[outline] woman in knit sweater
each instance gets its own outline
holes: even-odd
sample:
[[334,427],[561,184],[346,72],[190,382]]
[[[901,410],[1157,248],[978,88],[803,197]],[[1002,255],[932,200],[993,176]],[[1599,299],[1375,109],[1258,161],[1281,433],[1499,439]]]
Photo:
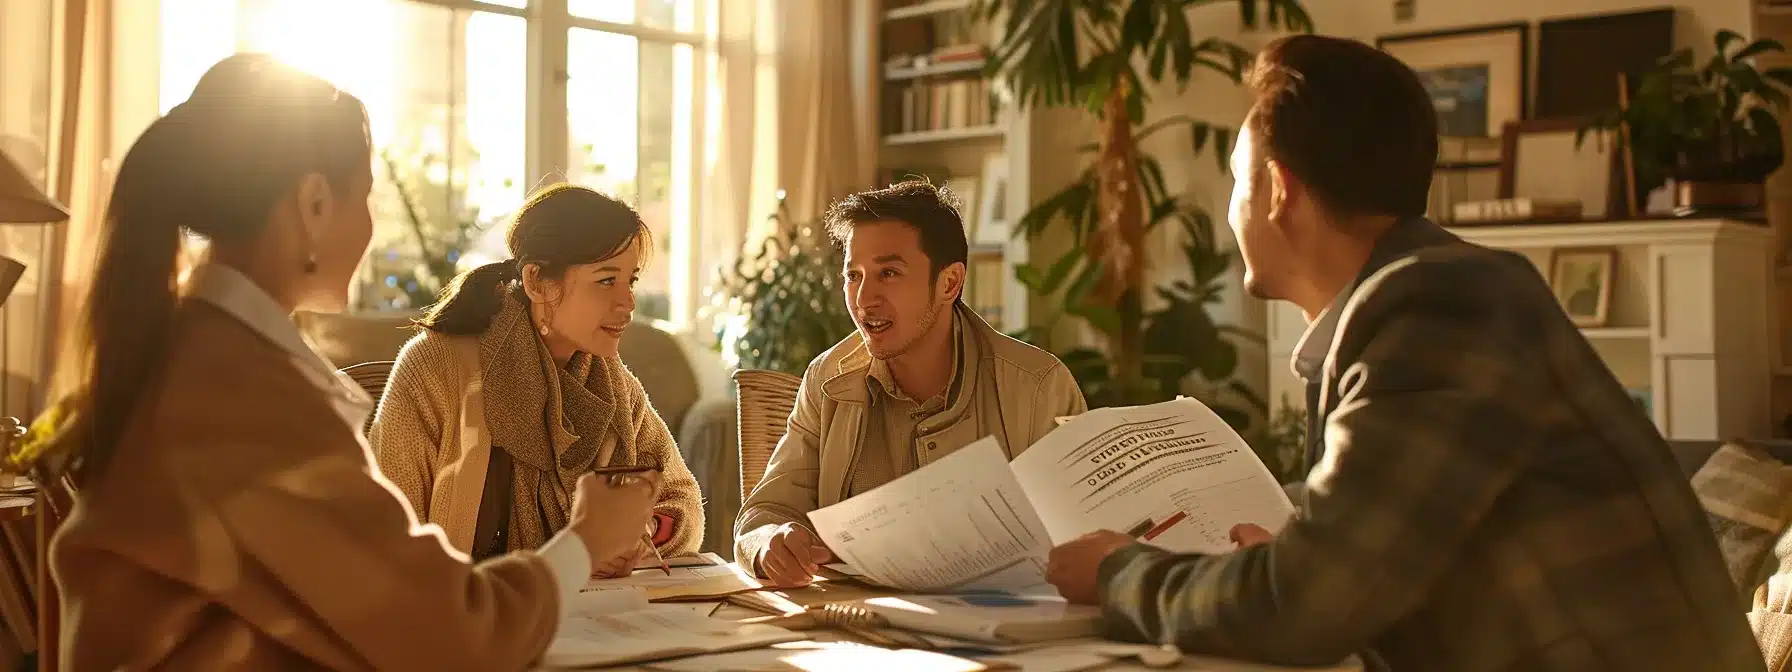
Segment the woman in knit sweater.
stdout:
[[[679,455],[667,426],[650,405],[640,381],[619,361],[618,345],[635,306],[633,286],[645,253],[651,249],[650,232],[633,208],[587,188],[561,184],[537,193],[512,220],[507,239],[512,260],[488,264],[458,276],[438,303],[418,322],[425,329],[399,353],[369,437],[382,473],[401,489],[423,521],[441,525],[453,546],[480,558],[538,546],[564,526],[572,485],[581,475],[603,466],[650,465],[662,469],[662,486],[651,527],[651,540],[665,556],[697,551],[704,523],[697,483]],[[645,537],[640,545],[594,566],[594,577],[626,575],[648,550]]]

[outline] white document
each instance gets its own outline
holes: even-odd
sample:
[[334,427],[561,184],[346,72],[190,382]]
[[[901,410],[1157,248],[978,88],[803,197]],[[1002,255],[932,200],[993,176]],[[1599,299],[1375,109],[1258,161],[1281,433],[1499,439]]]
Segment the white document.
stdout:
[[1016,458],[1010,466],[1053,540],[1059,544],[1096,529],[1114,529],[1170,551],[1216,554],[1234,550],[1228,534],[1235,524],[1252,523],[1278,533],[1295,511],[1281,486],[1241,437],[1214,412],[1196,399],[1186,398],[1144,406],[1096,409],[1055,429]]
[[1233,525],[1252,522],[1274,533],[1285,525],[1295,511],[1280,485],[1242,438],[1200,401],[1188,398],[1146,406],[1097,409],[1065,422],[1009,463],[994,438],[986,438],[869,492],[810,513],[809,518],[824,543],[857,574],[877,583],[912,592],[961,592],[985,590],[1041,594],[1046,556],[1052,547],[1098,529],[1117,530],[1171,551],[1217,554],[1234,550],[1228,534]]
[[840,560],[874,582],[912,592],[941,592],[983,590],[1030,592],[1044,585],[1044,566],[1052,544],[1041,521],[1016,480],[997,441],[987,437],[948,456],[871,491],[808,514],[818,534]]
[[542,656],[541,665],[547,667],[583,667],[616,665],[684,656],[755,648],[804,639],[803,635],[778,627],[761,624],[746,625],[709,617],[682,605],[649,604],[627,591],[595,591],[576,596],[568,617],[562,620],[548,649]]

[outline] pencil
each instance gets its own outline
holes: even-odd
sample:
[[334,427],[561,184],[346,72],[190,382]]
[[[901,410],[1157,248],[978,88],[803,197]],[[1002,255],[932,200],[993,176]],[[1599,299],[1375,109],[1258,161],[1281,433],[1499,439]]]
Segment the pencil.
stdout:
[[648,523],[648,532],[643,535],[643,539],[648,545],[661,567],[666,576],[670,577],[670,568],[660,551],[654,543],[651,532],[652,524]]

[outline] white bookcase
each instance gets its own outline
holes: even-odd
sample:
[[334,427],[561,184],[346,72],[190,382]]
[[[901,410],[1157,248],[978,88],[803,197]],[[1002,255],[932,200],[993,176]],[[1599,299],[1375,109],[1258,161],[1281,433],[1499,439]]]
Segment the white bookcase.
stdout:
[[[1775,317],[1776,249],[1773,229],[1762,225],[1728,220],[1663,220],[1655,221],[1452,228],[1453,233],[1477,244],[1524,253],[1547,278],[1552,250],[1575,248],[1613,248],[1618,253],[1607,325],[1581,330],[1619,380],[1635,393],[1646,393],[1655,423],[1667,438],[1706,440],[1776,436],[1777,423],[1772,410],[1772,387],[1776,374],[1786,369],[1778,345],[1779,326]],[[1277,301],[1269,306],[1271,404],[1285,398],[1298,409],[1304,401],[1303,384],[1290,369],[1289,361],[1307,323],[1295,305]]]

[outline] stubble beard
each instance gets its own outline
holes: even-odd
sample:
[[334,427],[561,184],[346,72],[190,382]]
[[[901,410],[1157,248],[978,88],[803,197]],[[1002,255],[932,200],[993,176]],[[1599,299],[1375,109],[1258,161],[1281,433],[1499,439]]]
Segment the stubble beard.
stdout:
[[932,304],[924,314],[919,317],[918,328],[910,338],[886,350],[880,350],[876,347],[869,345],[870,341],[867,339],[869,353],[876,359],[888,361],[901,356],[907,352],[926,335],[930,333],[939,321],[940,315],[950,304],[944,306]]

